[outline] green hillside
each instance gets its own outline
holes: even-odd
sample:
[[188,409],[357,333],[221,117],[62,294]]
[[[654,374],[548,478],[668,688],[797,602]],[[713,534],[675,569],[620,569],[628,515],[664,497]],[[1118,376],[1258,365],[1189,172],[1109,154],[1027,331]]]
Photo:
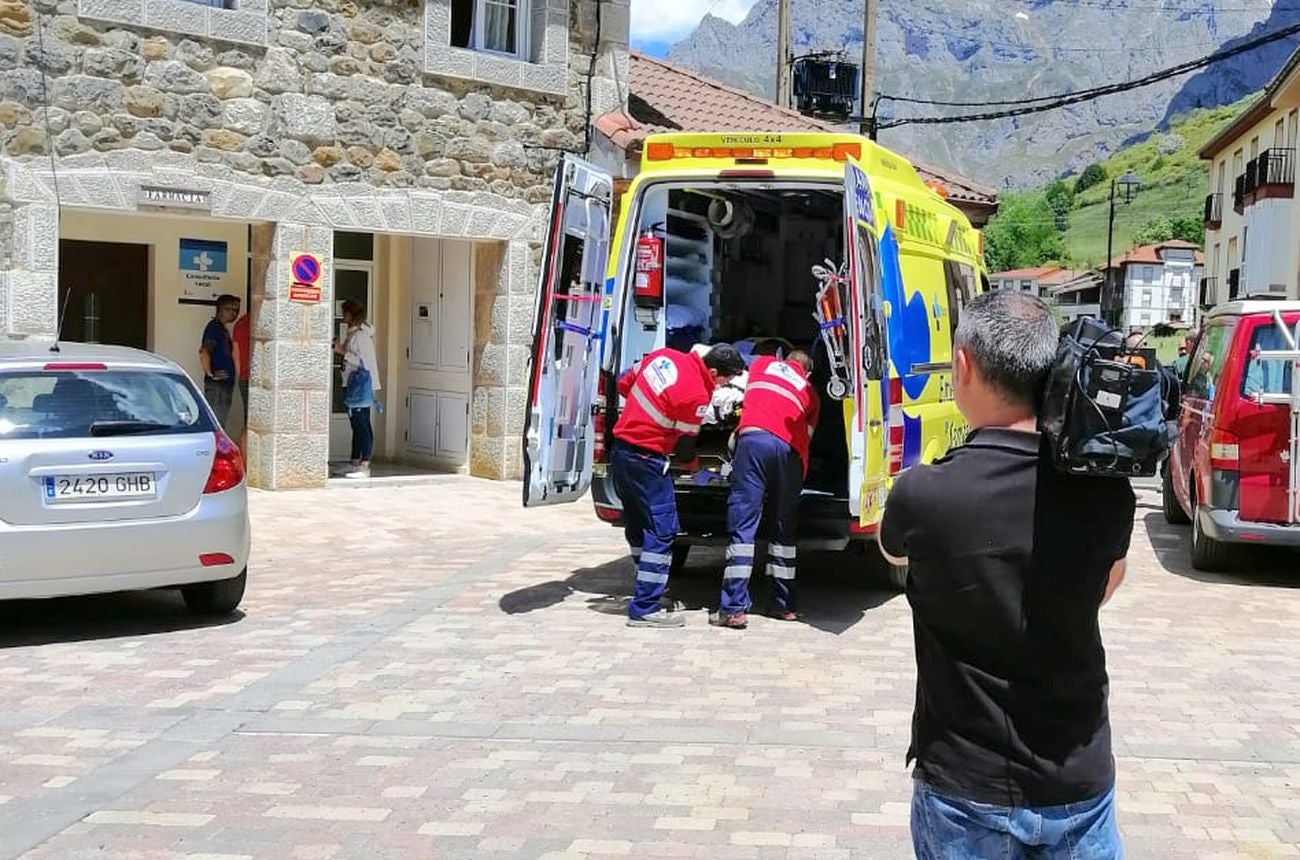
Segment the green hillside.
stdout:
[[[1202,217],[1205,196],[1207,192],[1208,171],[1202,170],[1159,185],[1144,185],[1130,204],[1117,204],[1114,240],[1114,251],[1117,256],[1133,244],[1133,234],[1143,225],[1158,217],[1171,216]],[[1106,259],[1109,209],[1107,184],[1106,199],[1102,202],[1075,208],[1069,216],[1069,227],[1063,235],[1068,259],[1087,268],[1098,266]]]
[[[1127,148],[1101,163],[1107,177],[1118,178],[1131,170],[1143,183],[1132,203],[1117,207],[1115,237],[1116,251],[1130,247],[1135,229],[1157,217],[1202,217],[1205,196],[1208,192],[1208,164],[1196,155],[1204,145],[1243,111],[1253,97],[1234,105],[1194,112],[1173,122],[1169,131]],[[1090,265],[1098,265],[1105,259],[1110,179],[1076,196],[1064,238],[1067,254],[1072,260]]]
[[1106,259],[1110,181],[1131,171],[1142,183],[1132,202],[1117,206],[1114,248],[1116,255],[1133,245],[1135,235],[1158,219],[1169,219],[1177,225],[1173,235],[1203,242],[1202,216],[1209,175],[1208,164],[1198,157],[1199,150],[1248,106],[1253,97],[1227,107],[1195,111],[1172,122],[1169,130],[1126,148],[1087,170],[1083,184],[1078,176],[1068,176],[1043,188],[1005,193],[1000,213],[986,229],[990,268],[994,271],[1055,263],[1095,268]]

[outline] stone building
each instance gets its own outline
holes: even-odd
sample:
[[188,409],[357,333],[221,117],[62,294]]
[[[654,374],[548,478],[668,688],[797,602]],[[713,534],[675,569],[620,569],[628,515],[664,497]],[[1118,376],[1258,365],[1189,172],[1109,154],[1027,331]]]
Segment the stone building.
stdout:
[[[247,458],[253,484],[272,489],[324,483],[329,459],[347,455],[347,430],[331,348],[343,299],[362,299],[375,323],[386,412],[377,417],[377,457],[501,478],[518,476],[539,249],[555,166],[562,153],[589,150],[592,118],[623,106],[628,59],[628,0],[0,0],[0,333],[7,337],[52,336],[61,318],[65,336],[140,346],[170,356],[198,376],[198,337],[218,292],[246,297],[254,335]],[[320,297],[295,285],[294,258],[320,260]]]

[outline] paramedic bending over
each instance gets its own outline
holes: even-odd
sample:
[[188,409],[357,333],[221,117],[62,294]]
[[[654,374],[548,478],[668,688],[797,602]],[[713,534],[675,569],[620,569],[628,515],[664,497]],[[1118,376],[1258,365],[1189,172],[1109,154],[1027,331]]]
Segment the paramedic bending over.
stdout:
[[635,591],[629,607],[628,627],[679,627],[685,625],[685,617],[661,610],[660,603],[668,582],[674,541],[679,528],[673,481],[669,474],[669,458],[681,437],[697,437],[715,389],[746,369],[742,358],[732,345],[717,345],[702,356],[670,349],[655,350],[619,379],[618,392],[627,401],[612,434],[616,437],[610,460],[614,486],[622,502],[626,534],[637,568]]
[[749,582],[754,564],[755,542],[766,510],[771,527],[767,569],[771,588],[773,617],[787,621],[798,620],[794,592],[799,503],[808,466],[810,440],[819,417],[820,401],[809,379],[814,364],[806,353],[795,350],[785,362],[775,358],[759,358],[750,368],[737,440],[728,511],[729,546],[718,615],[710,621],[716,626],[743,630],[751,605]]

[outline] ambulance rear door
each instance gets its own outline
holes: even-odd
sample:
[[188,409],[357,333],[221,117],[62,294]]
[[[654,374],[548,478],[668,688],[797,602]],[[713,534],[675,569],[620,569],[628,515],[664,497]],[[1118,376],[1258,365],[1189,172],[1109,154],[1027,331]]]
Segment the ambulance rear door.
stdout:
[[848,483],[851,513],[866,527],[880,521],[888,488],[889,440],[887,421],[889,410],[889,359],[887,333],[889,309],[881,292],[879,240],[875,199],[869,178],[857,161],[850,157],[845,167],[844,202],[847,272],[847,293],[844,304],[849,336],[848,362],[851,386],[844,407],[850,457]]
[[545,242],[534,324],[534,338],[523,444],[523,500],[525,508],[569,502],[580,499],[592,482],[594,444],[593,409],[612,297],[605,288],[605,272],[608,259],[613,188],[612,176],[583,161],[567,155],[558,166],[549,226]]

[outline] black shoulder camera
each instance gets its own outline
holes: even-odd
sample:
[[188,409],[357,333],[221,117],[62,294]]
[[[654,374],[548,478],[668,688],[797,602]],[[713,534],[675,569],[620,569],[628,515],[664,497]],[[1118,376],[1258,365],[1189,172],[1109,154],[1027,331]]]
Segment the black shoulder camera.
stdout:
[[1177,434],[1178,390],[1172,374],[1161,370],[1153,350],[1128,345],[1120,332],[1095,319],[1086,317],[1069,324],[1062,331],[1056,358],[1046,382],[1040,413],[1040,428],[1050,441],[1055,466],[1066,473],[1107,476],[1154,477]]

